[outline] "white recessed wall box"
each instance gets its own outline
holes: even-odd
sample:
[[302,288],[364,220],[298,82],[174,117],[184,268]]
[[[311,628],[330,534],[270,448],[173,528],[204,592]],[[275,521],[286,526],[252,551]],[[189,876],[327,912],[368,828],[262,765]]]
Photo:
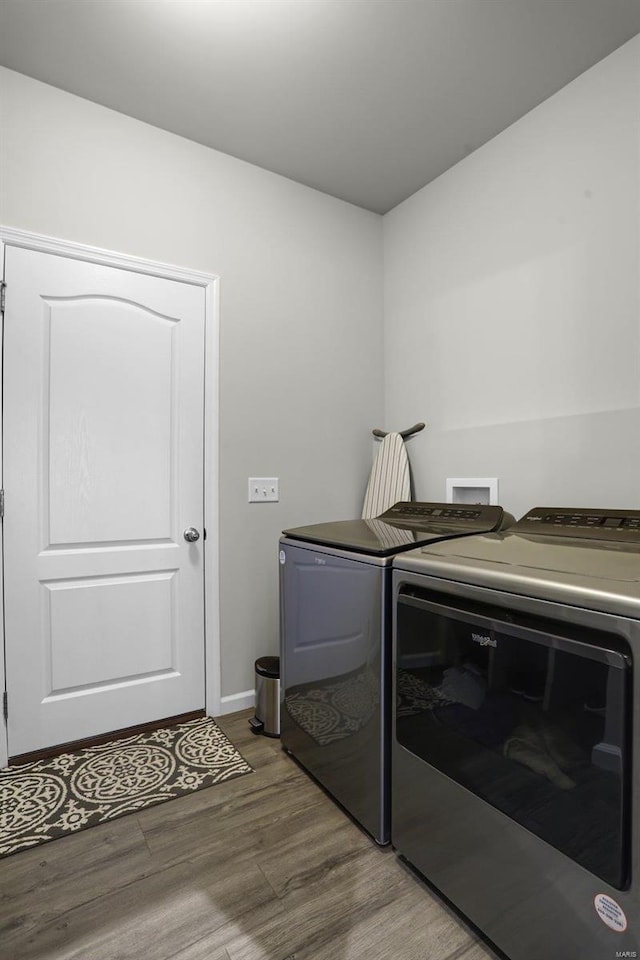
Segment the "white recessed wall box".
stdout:
[[468,504],[498,504],[498,478],[446,478],[446,502]]

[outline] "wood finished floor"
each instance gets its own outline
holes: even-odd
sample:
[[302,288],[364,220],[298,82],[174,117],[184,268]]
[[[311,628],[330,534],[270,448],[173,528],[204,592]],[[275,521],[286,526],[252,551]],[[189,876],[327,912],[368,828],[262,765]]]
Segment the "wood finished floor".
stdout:
[[391,848],[378,848],[282,750],[278,741],[252,735],[247,722],[250,710],[222,718],[217,722],[254,768],[254,773],[0,860],[0,959],[7,960],[330,960],[494,960],[495,955],[398,860]]

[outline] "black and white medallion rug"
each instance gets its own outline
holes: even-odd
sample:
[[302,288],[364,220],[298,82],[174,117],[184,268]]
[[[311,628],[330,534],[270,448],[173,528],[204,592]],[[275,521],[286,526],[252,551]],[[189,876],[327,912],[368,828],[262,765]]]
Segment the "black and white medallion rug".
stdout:
[[205,717],[181,724],[42,760],[0,770],[0,858],[18,851],[198,790],[203,789],[253,771],[212,719]]

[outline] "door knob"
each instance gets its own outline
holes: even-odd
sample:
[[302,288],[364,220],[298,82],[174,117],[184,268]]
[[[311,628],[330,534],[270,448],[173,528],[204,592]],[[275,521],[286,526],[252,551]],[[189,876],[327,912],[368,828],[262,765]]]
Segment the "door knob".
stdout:
[[196,542],[200,538],[200,534],[198,530],[193,527],[190,527],[184,530],[184,539],[188,542]]

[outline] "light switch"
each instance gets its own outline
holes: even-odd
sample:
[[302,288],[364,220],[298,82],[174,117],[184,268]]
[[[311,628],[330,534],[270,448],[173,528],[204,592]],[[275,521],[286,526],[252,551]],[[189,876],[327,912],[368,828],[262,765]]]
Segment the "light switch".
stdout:
[[278,478],[249,478],[248,483],[248,502],[274,502],[279,500],[279,482]]

